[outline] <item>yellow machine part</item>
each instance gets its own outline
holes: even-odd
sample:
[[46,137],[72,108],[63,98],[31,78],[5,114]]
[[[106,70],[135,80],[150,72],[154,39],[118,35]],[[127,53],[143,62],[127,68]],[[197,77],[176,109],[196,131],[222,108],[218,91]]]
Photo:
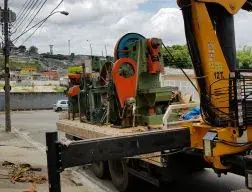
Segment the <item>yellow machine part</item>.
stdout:
[[[219,169],[225,169],[229,168],[221,164],[220,159],[221,156],[228,155],[236,154],[242,152],[243,152],[251,148],[251,145],[239,146],[232,146],[222,142],[220,141],[226,141],[232,143],[238,143],[239,137],[237,134],[238,130],[232,127],[220,128],[214,128],[203,123],[184,123],[183,126],[188,127],[190,131],[191,144],[191,148],[195,148],[197,149],[204,150],[204,142],[203,138],[209,131],[218,133],[217,134],[218,140],[214,143],[215,145],[213,148],[213,152],[211,157],[205,157],[205,160],[213,165],[214,168]],[[247,131],[245,131],[243,137],[246,138],[247,142],[248,142],[252,141],[252,127],[248,127]]]
[[[190,6],[192,17],[192,25],[194,34],[199,52],[199,56],[201,60],[201,69],[204,76],[196,78],[204,78],[205,84],[206,94],[211,95],[210,88],[214,83],[214,89],[223,89],[223,87],[229,87],[229,82],[230,70],[224,55],[218,38],[210,17],[206,4],[209,3],[218,4],[225,8],[229,13],[233,15],[239,11],[246,2],[246,0],[193,0],[189,1],[185,0],[178,0],[177,3],[181,8]],[[201,123],[183,124],[190,129],[191,137],[191,147],[194,148],[204,150],[204,143],[203,139],[208,132],[215,132],[217,135],[217,139],[214,143],[211,156],[206,156],[205,159],[212,164],[215,169],[228,169],[220,162],[220,157],[222,156],[235,154],[243,152],[251,148],[251,145],[239,145],[239,141],[238,129],[231,127],[215,127],[202,122]],[[229,104],[228,93],[224,102],[214,98],[211,98],[211,103],[214,107],[219,109],[224,113],[229,113]],[[244,133],[246,143],[250,143],[252,140],[252,127],[247,127],[247,129]],[[201,91],[199,85],[199,91]]]
[[212,3],[216,3],[222,5],[230,14],[234,14],[237,13],[244,4],[247,1],[245,0],[198,0],[199,2]]

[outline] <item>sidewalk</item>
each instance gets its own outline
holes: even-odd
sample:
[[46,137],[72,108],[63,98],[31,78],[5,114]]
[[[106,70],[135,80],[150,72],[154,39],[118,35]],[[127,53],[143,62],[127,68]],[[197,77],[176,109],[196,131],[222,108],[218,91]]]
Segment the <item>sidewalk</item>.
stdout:
[[[0,192],[22,192],[30,187],[32,185],[29,183],[21,183],[17,182],[13,184],[8,177],[9,170],[7,168],[2,166],[2,162],[7,161],[16,164],[24,163],[29,164],[33,167],[37,167],[43,169],[37,174],[41,174],[47,177],[46,153],[41,151],[36,148],[23,138],[19,137],[16,133],[5,133],[3,127],[0,126]],[[71,176],[71,171],[66,171],[61,174],[61,183],[63,192],[76,192],[80,191],[83,192],[88,191],[83,187],[76,187],[75,185],[71,180],[72,174]],[[43,184],[36,184],[37,192],[48,192],[48,184],[47,182]]]

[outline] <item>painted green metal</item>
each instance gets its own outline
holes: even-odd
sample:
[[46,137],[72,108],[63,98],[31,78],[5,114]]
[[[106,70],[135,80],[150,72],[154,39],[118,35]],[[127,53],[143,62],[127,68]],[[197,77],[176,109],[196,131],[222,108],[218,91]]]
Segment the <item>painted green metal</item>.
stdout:
[[[119,71],[120,75],[127,79],[136,73],[137,73],[137,89],[135,98],[128,98],[125,102],[123,109],[119,103],[119,99],[115,87],[111,74],[112,66],[107,71],[105,62],[95,57],[92,60],[92,66],[93,72],[98,72],[101,74],[98,78],[94,76],[86,76],[82,78],[80,82],[81,91],[79,98],[80,114],[84,116],[85,122],[88,122],[98,124],[110,123],[119,126],[123,128],[135,125],[162,125],[162,118],[167,108],[174,100],[173,95],[173,91],[178,89],[175,87],[161,87],[160,76],[160,72],[153,74],[149,73],[148,68],[148,58],[149,54],[148,43],[148,39],[145,39],[142,35],[137,35],[142,38],[139,38],[135,41],[131,40],[135,38],[136,34],[131,33],[122,37],[116,47],[121,54],[116,54],[121,57],[128,57],[137,62],[137,69],[135,72],[131,65],[126,63],[122,65]],[[160,52],[158,59],[161,65],[164,65],[162,53]],[[107,78],[107,74],[109,77],[105,84],[101,83],[102,79]],[[134,115],[134,106],[136,106],[136,112]],[[158,40],[162,46],[162,42],[160,38]],[[72,102],[75,106],[76,106],[76,102]],[[126,42],[128,38],[130,42]],[[73,97],[69,99],[72,101]],[[123,46],[119,43],[122,42]]]
[[[173,96],[172,92],[178,89],[175,87],[161,87],[160,74],[161,73],[153,74],[148,73],[147,62],[147,58],[146,56],[148,52],[147,39],[144,39],[131,44],[127,47],[129,51],[128,52],[129,57],[137,62],[138,73],[137,88],[136,102],[137,108],[137,123],[143,125],[162,125],[162,118],[165,111],[168,106],[172,100],[172,96]],[[156,114],[148,115],[148,108],[154,108]],[[160,62],[162,66],[164,66],[163,57],[160,53]],[[160,38],[159,40],[161,43],[162,41]]]

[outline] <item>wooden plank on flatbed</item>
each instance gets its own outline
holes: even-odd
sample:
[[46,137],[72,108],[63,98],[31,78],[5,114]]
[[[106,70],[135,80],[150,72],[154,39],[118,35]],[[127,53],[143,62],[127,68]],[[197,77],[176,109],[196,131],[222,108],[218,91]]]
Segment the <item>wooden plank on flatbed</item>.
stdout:
[[[57,124],[58,130],[65,133],[81,138],[96,138],[112,136],[118,136],[129,135],[156,130],[165,130],[165,128],[160,126],[148,128],[149,127],[140,126],[133,128],[128,128],[122,129],[113,127],[109,125],[101,125],[103,126],[94,125],[86,123],[82,123],[78,120],[80,119],[73,120],[69,120],[61,118]],[[140,158],[145,161],[155,165],[158,166],[163,167],[159,156],[160,152],[156,153],[154,153],[143,155],[137,156]],[[184,127],[176,127],[172,129],[181,129]],[[170,126],[169,129],[171,129]]]
[[[138,133],[151,131],[160,130],[166,130],[166,129],[160,126],[156,127],[148,127],[140,126],[129,128],[125,128],[123,129],[114,127],[110,125],[101,125],[103,126],[89,124],[87,123],[82,123],[77,119],[75,120],[60,120],[57,124],[58,130],[78,137],[83,138],[97,138],[111,136],[117,136],[132,135]],[[184,127],[176,127],[172,129],[181,129]]]

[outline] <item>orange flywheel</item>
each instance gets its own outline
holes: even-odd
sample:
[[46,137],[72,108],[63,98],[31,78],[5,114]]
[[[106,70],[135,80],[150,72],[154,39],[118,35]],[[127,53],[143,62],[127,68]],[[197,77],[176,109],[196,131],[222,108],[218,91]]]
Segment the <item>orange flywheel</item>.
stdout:
[[137,96],[136,95],[136,89],[137,67],[137,63],[133,60],[129,58],[120,58],[115,62],[113,66],[112,73],[113,79],[117,93],[120,103],[121,107],[124,107],[126,99],[128,98]]

